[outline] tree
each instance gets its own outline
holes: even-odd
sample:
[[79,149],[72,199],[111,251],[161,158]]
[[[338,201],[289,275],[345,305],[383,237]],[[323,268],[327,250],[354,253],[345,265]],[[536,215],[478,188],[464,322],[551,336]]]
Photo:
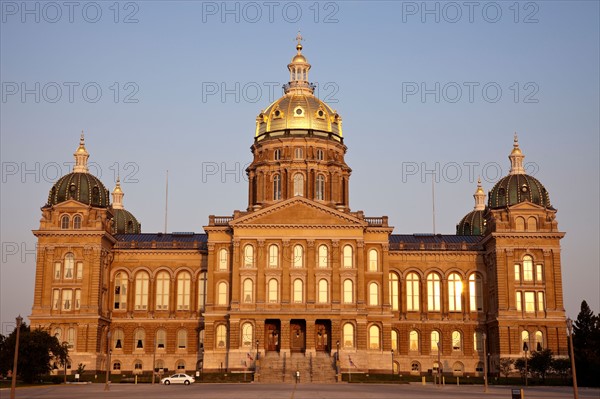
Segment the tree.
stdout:
[[512,358],[502,357],[504,358],[500,358],[499,365],[499,369],[501,374],[505,376],[507,380],[513,368],[514,361]]
[[529,360],[529,367],[531,371],[541,377],[542,381],[545,382],[546,375],[550,370],[552,363],[553,359],[553,355],[551,349],[545,349],[541,351],[533,351]]
[[600,373],[600,316],[595,316],[585,300],[581,304],[580,312],[574,324],[573,333],[573,343],[575,355],[577,378],[580,385],[587,386],[600,386],[600,382],[597,378]]
[[525,376],[526,370],[526,365],[525,358],[519,358],[514,361],[514,366],[520,373],[522,378],[526,377]]
[[570,359],[566,358],[557,358],[553,360],[551,367],[553,372],[553,373],[559,376],[564,380],[570,375],[571,370],[571,366]]
[[[41,375],[48,373],[51,369],[51,363],[56,361],[61,362],[67,361],[68,357],[68,349],[66,345],[61,345],[55,336],[49,335],[48,331],[37,328],[32,331],[29,326],[24,323],[21,324],[19,346],[18,369],[19,376],[26,382],[33,382]],[[2,361],[0,361],[1,372],[4,373],[12,369],[14,360],[14,352],[16,337],[16,328],[5,340],[2,347]]]

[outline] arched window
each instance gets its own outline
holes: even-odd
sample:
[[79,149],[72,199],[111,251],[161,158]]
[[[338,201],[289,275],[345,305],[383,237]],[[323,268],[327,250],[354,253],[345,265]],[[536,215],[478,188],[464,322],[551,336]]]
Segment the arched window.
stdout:
[[481,331],[475,331],[473,337],[474,335],[474,351],[483,351],[483,335]]
[[457,312],[462,310],[462,281],[460,275],[456,273],[451,273],[448,279],[448,291],[449,307],[449,311]]
[[352,268],[353,266],[353,250],[352,246],[348,245],[345,245],[343,249],[343,267],[346,268]]
[[391,307],[393,311],[397,311],[399,308],[399,276],[395,273],[389,273],[389,291],[390,301]]
[[122,272],[118,272],[115,277],[114,290],[114,310],[124,310],[128,307],[126,305],[127,303],[127,296],[128,276]]
[[461,332],[455,330],[455,331],[452,332],[452,347],[453,351],[462,351],[462,336]]
[[320,245],[318,251],[318,267],[321,268],[327,268],[328,266],[328,247],[325,245]]
[[483,311],[483,290],[482,279],[480,275],[476,273],[474,273],[469,276],[469,284],[470,306],[470,312],[479,312]]
[[219,349],[224,349],[226,348],[227,338],[227,328],[225,325],[221,324],[217,326],[216,331],[216,348]]
[[254,266],[254,248],[253,246],[248,244],[244,248],[244,267],[247,268],[253,268]]
[[370,283],[369,284],[369,305],[371,306],[375,306],[379,305],[379,288],[377,284],[373,282],[372,282]]
[[228,269],[228,253],[227,249],[223,248],[219,250],[219,257],[218,270],[223,271],[229,270]]
[[407,311],[418,311],[420,307],[419,303],[420,299],[419,290],[419,278],[418,274],[412,272],[407,275],[406,279],[407,297]]
[[420,374],[421,367],[419,362],[415,361],[414,360],[411,364],[411,374]]
[[346,348],[354,348],[354,325],[350,323],[346,323],[343,327],[343,347]]
[[134,372],[137,373],[141,373],[143,370],[143,364],[141,360],[137,359],[134,362]]
[[[299,148],[295,148],[295,158],[298,159],[302,159],[303,157],[303,149],[298,147]],[[301,109],[297,109],[296,112],[298,115],[302,115],[302,111]],[[299,111],[301,112],[298,112]]]
[[293,184],[294,196],[303,196],[304,194],[304,177],[301,173],[296,173],[293,177]]
[[303,281],[300,279],[295,279],[293,283],[293,302],[296,303],[303,303]]
[[121,363],[120,361],[117,361],[113,362],[113,368],[111,369],[116,370],[121,370]]
[[82,217],[79,215],[75,215],[73,219],[73,228],[76,229],[81,229]]
[[328,303],[329,299],[329,294],[328,281],[324,279],[320,279],[318,283],[318,303]]
[[278,268],[279,266],[279,261],[278,246],[274,244],[273,244],[269,246],[269,267],[272,268]]
[[217,286],[217,305],[221,306],[225,306],[228,304],[227,295],[228,297],[227,290],[227,284],[224,282],[219,282]]
[[181,360],[178,360],[176,364],[176,369],[177,367],[178,372],[184,372],[186,367],[185,366],[185,361]]
[[156,332],[156,348],[159,349],[164,349],[166,348],[167,336],[166,330],[162,329],[158,329]]
[[202,271],[199,275],[198,280],[198,309],[199,311],[203,311],[205,307],[206,301],[207,278],[207,273]]
[[140,350],[138,349],[143,349],[145,346],[145,333],[144,329],[140,328],[139,328],[135,330],[134,335],[134,348]]
[[293,251],[293,259],[292,266],[295,268],[302,268],[304,263],[304,254],[303,247],[299,244],[294,246]]
[[253,345],[254,339],[254,329],[252,324],[250,323],[244,323],[241,330],[242,332],[242,346],[246,348],[247,349],[251,349]]
[[324,201],[325,199],[325,178],[323,175],[319,174],[316,178],[315,191],[315,199],[317,200]]
[[391,332],[391,348],[395,353],[398,349],[398,333],[396,330],[392,329]]
[[76,334],[75,328],[71,327],[70,326],[67,330],[67,334],[66,341],[69,348],[74,348],[75,344]]
[[278,285],[278,281],[275,279],[270,279],[268,283],[268,302],[273,303],[277,303],[278,301],[279,294]]
[[74,275],[74,257],[73,253],[68,252],[65,256],[64,261],[64,278],[67,279],[72,279]]
[[113,345],[113,349],[122,349],[123,347],[124,337],[124,333],[122,329],[118,328],[113,331],[112,332]]
[[531,256],[527,255],[523,257],[523,280],[529,282],[533,281],[533,259]]
[[515,220],[515,230],[518,231],[525,231],[525,219],[522,217],[517,217]]
[[162,359],[158,359],[160,360],[156,360],[155,366],[155,370],[164,370],[165,367],[164,362]]
[[527,231],[530,232],[536,232],[537,230],[537,221],[535,217],[529,217],[527,220]]
[[369,349],[376,350],[380,349],[380,328],[376,325],[371,325],[369,328]]
[[419,333],[415,330],[411,330],[409,333],[409,351],[414,352],[419,352],[420,348],[419,339]]
[[378,253],[375,249],[371,249],[368,253],[368,271],[374,272],[378,271]]
[[343,283],[343,302],[346,303],[354,303],[354,296],[353,281],[349,279],[345,279]]
[[431,332],[430,339],[430,349],[431,353],[437,353],[440,348],[441,350],[441,337],[439,332],[435,330]]
[[63,215],[61,218],[61,229],[69,229],[70,219],[71,218],[67,215]]
[[544,348],[544,344],[543,333],[539,330],[535,332],[534,336],[536,348],[534,349],[537,351],[542,351]]
[[428,305],[428,311],[440,311],[441,309],[440,294],[441,290],[440,285],[440,278],[438,274],[434,273],[430,273],[427,277],[427,283]]
[[156,303],[155,310],[168,310],[169,304],[170,277],[166,271],[163,271],[158,273],[156,280]]
[[178,274],[177,281],[177,310],[190,310],[190,299],[191,277],[188,272],[182,272]]
[[183,329],[179,329],[177,333],[177,345],[178,349],[183,349],[187,348],[187,330]]
[[275,174],[273,178],[273,199],[276,200],[281,200],[281,178],[280,174]]
[[456,376],[462,376],[463,374],[464,369],[464,365],[460,362],[455,362],[453,365],[453,375]]
[[253,285],[253,280],[249,278],[248,278],[244,280],[243,285],[243,302],[246,303],[252,303],[253,301],[253,293],[254,289]]
[[528,331],[524,330],[521,334],[521,349],[525,350],[525,345],[526,343],[527,350],[530,351],[532,349],[530,344],[529,333]]

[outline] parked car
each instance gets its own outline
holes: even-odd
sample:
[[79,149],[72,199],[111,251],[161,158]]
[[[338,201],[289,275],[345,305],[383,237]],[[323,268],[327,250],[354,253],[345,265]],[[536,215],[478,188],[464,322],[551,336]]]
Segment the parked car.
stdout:
[[161,380],[161,384],[167,385],[174,384],[183,384],[188,385],[195,382],[195,378],[191,376],[186,374],[175,374],[168,377],[162,378]]

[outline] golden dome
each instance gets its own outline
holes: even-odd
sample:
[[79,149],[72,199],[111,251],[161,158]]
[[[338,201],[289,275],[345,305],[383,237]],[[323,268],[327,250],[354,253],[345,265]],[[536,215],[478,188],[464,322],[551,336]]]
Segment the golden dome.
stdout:
[[292,60],[291,62],[294,63],[307,63],[307,61],[305,57],[301,54],[297,54]]

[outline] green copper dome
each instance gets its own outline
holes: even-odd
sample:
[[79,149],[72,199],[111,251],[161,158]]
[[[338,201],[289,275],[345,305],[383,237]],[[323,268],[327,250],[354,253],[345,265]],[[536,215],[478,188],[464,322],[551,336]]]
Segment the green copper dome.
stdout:
[[128,211],[124,209],[113,209],[114,216],[113,221],[113,226],[112,230],[113,234],[137,234],[141,233],[141,224],[137,220],[133,214]]
[[484,235],[486,225],[485,220],[483,216],[484,212],[483,210],[473,210],[463,217],[456,227],[456,235]]
[[488,206],[491,208],[500,208],[513,205],[527,201],[548,208],[552,208],[548,192],[542,184],[534,177],[524,174],[513,174],[504,177],[499,181],[496,184],[489,193]]
[[88,173],[80,172],[72,172],[62,177],[55,183],[50,191],[48,199],[48,205],[55,205],[66,201],[72,199],[87,205],[105,208],[109,206],[109,193],[102,182],[96,177]]

